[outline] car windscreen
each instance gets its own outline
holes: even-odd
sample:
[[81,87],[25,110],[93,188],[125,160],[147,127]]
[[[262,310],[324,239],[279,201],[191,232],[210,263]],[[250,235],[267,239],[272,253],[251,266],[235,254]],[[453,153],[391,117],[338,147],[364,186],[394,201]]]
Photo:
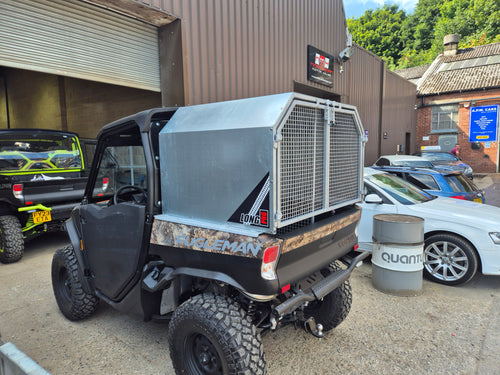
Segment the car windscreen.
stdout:
[[449,175],[443,176],[448,183],[451,188],[454,192],[472,192],[476,190],[475,186],[472,184],[468,178],[461,174],[453,174]]
[[424,152],[423,154],[422,152],[422,157],[430,161],[449,161],[453,162],[459,160],[453,154],[441,152]]
[[376,185],[402,204],[408,205],[422,203],[423,203],[435,198],[402,179],[388,173],[378,173],[366,177],[366,179]]
[[82,169],[82,161],[80,151],[76,137],[73,137],[60,134],[38,134],[33,136],[27,135],[20,137],[17,135],[3,135],[0,141],[0,171],[5,172],[35,172],[53,170]]

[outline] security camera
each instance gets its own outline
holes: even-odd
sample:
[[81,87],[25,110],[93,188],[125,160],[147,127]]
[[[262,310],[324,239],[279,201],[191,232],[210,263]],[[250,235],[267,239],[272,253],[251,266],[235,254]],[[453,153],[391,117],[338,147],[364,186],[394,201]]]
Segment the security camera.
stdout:
[[354,48],[351,46],[349,47],[347,47],[339,53],[339,61],[345,62],[346,61],[351,57],[354,52]]

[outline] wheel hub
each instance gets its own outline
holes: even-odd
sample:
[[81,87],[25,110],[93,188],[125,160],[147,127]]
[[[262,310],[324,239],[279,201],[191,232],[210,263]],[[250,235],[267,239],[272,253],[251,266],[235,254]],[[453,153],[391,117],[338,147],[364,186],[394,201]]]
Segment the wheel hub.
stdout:
[[466,255],[462,249],[454,244],[446,241],[434,243],[428,246],[425,251],[426,260],[425,260],[424,264],[428,271],[435,277],[441,280],[451,281],[460,279],[465,274],[468,265]]
[[192,346],[191,348],[192,358],[196,368],[204,374],[222,374],[222,364],[217,350],[211,341],[205,336],[201,334],[196,334],[191,339]]

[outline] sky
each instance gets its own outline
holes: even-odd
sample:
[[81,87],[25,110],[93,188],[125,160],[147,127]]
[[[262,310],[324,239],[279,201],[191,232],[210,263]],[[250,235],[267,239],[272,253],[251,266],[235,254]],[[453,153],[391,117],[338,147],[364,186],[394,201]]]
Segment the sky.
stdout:
[[386,1],[382,0],[344,0],[344,7],[346,15],[346,19],[352,17],[357,18],[363,14],[366,10],[370,9],[374,9],[382,7],[384,3],[391,4],[397,4],[400,9],[404,9],[407,14],[413,12],[418,1],[419,0],[390,0]]

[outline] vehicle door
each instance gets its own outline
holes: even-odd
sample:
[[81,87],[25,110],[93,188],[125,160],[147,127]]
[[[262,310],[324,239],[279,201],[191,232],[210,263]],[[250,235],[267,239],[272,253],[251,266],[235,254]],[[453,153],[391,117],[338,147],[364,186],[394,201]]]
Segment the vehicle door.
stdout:
[[[373,216],[380,214],[393,214],[398,212],[397,205],[382,192],[377,189],[365,181],[364,187],[365,199],[360,205],[362,209],[362,214],[358,230],[358,241],[361,250],[372,251],[373,239],[372,241],[373,229]],[[376,195],[382,199],[380,203],[368,203],[366,197],[372,194]]]
[[93,174],[92,196],[88,203],[81,204],[80,211],[83,239],[83,245],[87,261],[92,273],[95,287],[107,297],[113,300],[119,300],[128,292],[137,281],[141,266],[141,255],[143,243],[146,211],[146,196],[147,192],[146,163],[144,149],[137,139],[126,142],[120,139],[118,144],[111,143],[102,151],[98,150],[96,157],[100,157],[97,174]]

